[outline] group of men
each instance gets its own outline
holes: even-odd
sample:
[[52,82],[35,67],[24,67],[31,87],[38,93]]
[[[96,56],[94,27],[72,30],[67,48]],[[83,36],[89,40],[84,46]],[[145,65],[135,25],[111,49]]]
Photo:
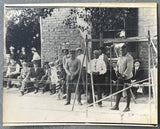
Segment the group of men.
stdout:
[[[63,80],[65,80],[65,84],[64,84],[62,92],[67,95],[66,97],[66,101],[65,105],[69,105],[71,102],[71,93],[76,91],[75,90],[77,85],[77,90],[77,100],[79,105],[82,105],[81,100],[81,94],[87,91],[85,90],[88,90],[89,95],[88,102],[89,104],[93,104],[93,100],[94,98],[92,93],[91,82],[88,83],[88,89],[85,88],[86,84],[85,83],[87,78],[90,78],[93,74],[93,84],[95,92],[97,96],[98,104],[99,107],[102,107],[102,101],[101,101],[104,90],[105,85],[109,86],[108,85],[106,79],[110,77],[108,75],[109,69],[109,62],[105,49],[101,47],[99,50],[94,50],[93,53],[93,59],[89,60],[88,59],[83,53],[83,52],[82,48],[77,48],[76,50],[72,49],[63,49],[64,57],[63,55],[62,66],[64,70],[63,76]],[[53,62],[49,63],[49,67],[48,66],[43,69],[39,67],[38,63],[36,60],[32,61],[33,65],[33,67],[28,69],[26,61],[22,62],[22,68],[21,73],[18,79],[22,79],[21,86],[21,93],[23,96],[25,91],[28,84],[29,83],[33,83],[33,84],[35,88],[35,93],[37,93],[40,84],[45,85],[49,83],[47,82],[52,82],[51,86],[50,84],[50,89],[51,93],[56,91],[55,90],[56,85],[60,85],[57,73],[57,69],[56,66],[58,65]],[[133,76],[133,59],[131,55],[127,52],[127,47],[125,43],[124,45],[120,47],[119,51],[119,55],[115,73],[117,77],[116,84],[116,91],[122,90],[124,87],[125,82],[126,84],[131,83],[131,80]],[[11,58],[10,61],[11,66],[17,66],[12,69],[12,67],[10,67],[10,72],[8,69],[6,76],[6,77],[11,78],[16,76],[20,73],[20,69],[18,65],[15,61],[14,58]],[[119,105],[120,99],[122,96],[122,92],[120,92],[120,93],[116,95],[116,103],[112,110],[119,110]],[[123,111],[128,111],[130,110],[129,105],[130,107],[130,99],[131,97],[129,89],[125,91],[127,91],[127,103],[126,107]],[[8,86],[10,85],[11,81],[8,81]],[[79,85],[76,84],[78,83],[78,78],[79,80]],[[43,78],[49,78],[51,79],[45,79]],[[50,70],[47,69],[49,69],[50,66]],[[52,79],[50,77],[52,76]],[[85,62],[87,61],[88,63]]]
[[[98,105],[100,107],[102,107],[102,101],[101,101],[105,83],[107,74],[109,68],[108,64],[109,64],[108,58],[103,48],[101,48],[98,50],[94,50],[93,53],[93,59],[88,62],[88,66],[86,70],[86,64],[85,62],[87,58],[82,54],[82,50],[81,48],[77,48],[77,52],[74,50],[73,49],[69,51],[69,55],[67,60],[67,53],[64,57],[63,61],[65,60],[64,64],[63,64],[66,74],[66,82],[67,90],[66,88],[67,96],[67,101],[65,105],[69,105],[71,100],[71,92],[75,91],[75,89],[78,79],[83,83],[79,83],[77,93],[77,98],[78,104],[82,105],[81,100],[81,89],[84,87],[80,84],[84,84],[83,81],[84,75],[85,75],[83,71],[85,71],[89,74],[87,75],[90,79],[92,73],[93,77],[94,90],[95,90],[97,95]],[[133,71],[133,59],[131,55],[127,52],[127,48],[126,44],[125,44],[120,47],[119,51],[119,55],[117,65],[117,69],[115,72],[117,77],[116,86],[116,91],[122,90],[125,86],[127,87],[128,85],[124,85],[131,83],[131,80],[133,76],[132,69]],[[122,92],[120,92],[120,93],[116,95],[116,103],[112,110],[119,110],[119,105],[120,99],[122,96]],[[127,104],[124,110],[125,112],[130,110],[129,105],[130,107],[130,102],[131,94],[130,96],[130,91],[128,88],[127,93]],[[93,104],[93,100],[94,98],[92,94],[92,90],[90,82],[89,85],[89,96],[88,103]],[[82,73],[79,78],[78,77],[80,72],[82,69],[81,73]],[[77,57],[76,58],[76,53],[77,53]]]

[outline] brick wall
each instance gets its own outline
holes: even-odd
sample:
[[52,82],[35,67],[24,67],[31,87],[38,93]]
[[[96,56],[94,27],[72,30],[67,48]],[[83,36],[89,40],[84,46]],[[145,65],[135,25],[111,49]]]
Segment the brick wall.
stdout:
[[[148,30],[150,30],[151,36],[153,36],[157,35],[157,19],[156,8],[139,8],[138,11],[138,35],[139,37],[143,37],[148,36]],[[142,67],[143,67],[145,71],[145,75],[147,78],[148,72],[148,53],[149,55],[148,50],[148,42],[139,42],[138,45],[138,52],[139,57],[142,62]]]
[[70,8],[57,8],[53,10],[52,16],[48,16],[47,18],[41,20],[41,31],[42,35],[41,48],[41,52],[42,62],[47,61],[54,61],[55,57],[56,57],[59,55],[61,58],[61,50],[62,46],[61,44],[65,42],[69,42],[70,44],[70,48],[76,48],[80,46],[82,46],[83,48],[84,42],[84,41],[79,31],[80,30],[75,29],[71,29],[66,26],[63,24],[63,20],[68,16],[70,12],[69,13]]

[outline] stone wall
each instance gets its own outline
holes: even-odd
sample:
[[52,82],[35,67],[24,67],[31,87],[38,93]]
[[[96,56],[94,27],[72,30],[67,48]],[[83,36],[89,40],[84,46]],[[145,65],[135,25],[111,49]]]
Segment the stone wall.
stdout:
[[72,29],[67,26],[63,24],[64,19],[70,14],[70,8],[57,8],[53,10],[52,16],[48,16],[47,18],[41,20],[41,33],[42,37],[41,46],[41,52],[42,62],[47,61],[54,61],[57,56],[61,57],[61,50],[63,45],[61,44],[64,43],[69,42],[69,48],[76,48],[80,46],[82,46],[83,48],[84,41],[78,29]]

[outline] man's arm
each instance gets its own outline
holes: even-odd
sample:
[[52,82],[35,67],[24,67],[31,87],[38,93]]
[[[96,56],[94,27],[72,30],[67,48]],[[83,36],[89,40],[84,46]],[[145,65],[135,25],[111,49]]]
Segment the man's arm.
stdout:
[[7,78],[10,74],[10,66],[8,66],[6,74],[6,76]]
[[20,72],[20,65],[18,63],[16,66],[16,71],[10,73],[13,75],[21,73]]
[[123,75],[121,76],[126,77],[131,73],[132,73],[133,67],[133,58],[131,57],[130,56],[127,60],[127,65],[126,69],[123,74]]
[[71,75],[70,70],[69,72],[68,60],[67,60],[65,64],[65,72],[68,74],[66,75]]
[[100,75],[103,74],[105,74],[107,70],[106,69],[106,65],[104,61],[100,60],[98,61],[101,61],[97,64],[98,66],[98,70]]
[[75,75],[77,75],[78,74],[80,70],[81,64],[79,59],[77,59],[77,69],[74,74]]

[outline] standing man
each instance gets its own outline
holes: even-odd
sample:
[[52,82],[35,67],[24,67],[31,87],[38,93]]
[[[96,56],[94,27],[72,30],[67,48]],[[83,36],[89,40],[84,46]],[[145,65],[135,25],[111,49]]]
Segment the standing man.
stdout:
[[99,52],[100,54],[99,59],[104,61],[106,66],[106,73],[104,75],[105,80],[104,87],[104,93],[107,97],[109,95],[110,91],[110,80],[111,82],[110,78],[110,74],[108,73],[110,73],[110,69],[108,57],[106,54],[106,52],[105,47],[101,47],[99,48]]
[[[81,63],[81,65],[84,65],[82,66],[81,79],[82,82],[81,82],[83,86],[83,92],[86,93],[85,91],[86,90],[86,83],[85,83],[86,82],[86,56],[82,53],[83,51],[81,47],[79,47],[76,49],[76,52],[77,52],[77,59],[79,59]],[[83,59],[84,59],[84,62],[83,62]],[[85,59],[84,58],[85,58]],[[83,63],[83,64],[82,64]]]
[[[94,59],[92,59],[90,63],[89,70],[88,72],[90,73],[92,70],[93,77],[93,81],[95,89],[96,93],[97,91],[97,96],[98,100],[101,100],[102,98],[102,93],[105,81],[105,77],[104,75],[106,72],[106,65],[104,61],[99,59],[99,54],[100,54],[98,50],[94,50],[93,55],[94,53]],[[90,87],[89,93],[90,91],[89,96],[89,103],[93,103],[92,91]],[[98,102],[98,106],[101,107],[102,107],[102,101],[100,102]]]
[[62,62],[64,71],[64,80],[65,80],[64,84],[62,88],[62,93],[64,94],[63,99],[66,98],[66,75],[67,77],[66,73],[66,69],[65,65],[66,67],[66,62],[69,57],[69,52],[68,48],[63,48],[62,51],[63,55],[64,54]]
[[[123,89],[124,87],[125,89],[124,84],[127,83],[131,83],[131,79],[133,76],[132,69],[133,71],[133,59],[131,55],[127,52],[127,48],[126,44],[125,44],[121,46],[119,51],[119,55],[121,56],[118,57],[117,68],[117,77],[118,77],[116,90],[118,91]],[[124,108],[124,112],[130,111],[130,107],[129,109],[131,96],[130,91],[130,89],[128,89],[127,91],[126,89],[127,95],[127,104],[125,110]],[[113,106],[112,110],[119,110],[119,103],[122,96],[122,92],[116,95],[116,103],[114,107]]]
[[[65,65],[67,75],[66,80],[67,78],[66,82],[67,80],[67,91],[66,89],[67,95],[67,101],[65,105],[69,105],[71,100],[71,94],[74,90],[75,91],[78,79],[80,69],[81,63],[80,65],[80,60],[76,58],[75,52],[76,52],[75,50],[71,49],[70,52],[70,57],[67,61],[66,59],[66,67]],[[78,86],[77,94],[78,98],[77,96],[78,104],[81,105],[82,105],[81,100],[81,98],[80,87]]]

